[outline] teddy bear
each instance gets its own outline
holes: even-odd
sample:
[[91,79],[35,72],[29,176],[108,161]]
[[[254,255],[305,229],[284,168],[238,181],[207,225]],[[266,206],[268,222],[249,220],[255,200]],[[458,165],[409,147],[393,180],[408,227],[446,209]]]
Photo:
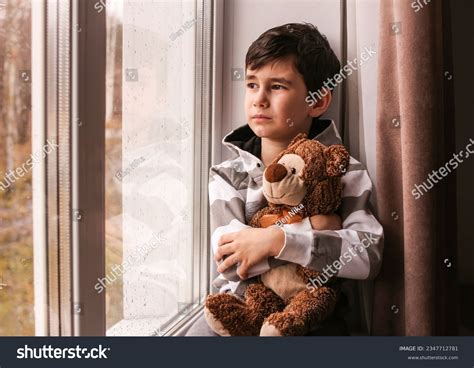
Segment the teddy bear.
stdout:
[[[220,336],[302,336],[317,328],[333,312],[340,293],[340,287],[337,278],[331,277],[325,284],[315,288],[308,286],[310,280],[318,277],[320,273],[297,264],[287,262],[256,277],[258,281],[247,286],[243,298],[230,292],[208,295],[205,302],[204,314],[209,327]],[[332,145],[327,147],[316,140],[308,139],[305,133],[300,133],[292,140],[287,148],[279,154],[263,173],[263,194],[269,204],[257,212],[249,222],[249,226],[262,228],[274,225],[281,226],[285,224],[298,222],[307,217],[319,214],[332,214],[340,206],[342,189],[341,176],[346,173],[349,162],[349,154],[343,145]]]

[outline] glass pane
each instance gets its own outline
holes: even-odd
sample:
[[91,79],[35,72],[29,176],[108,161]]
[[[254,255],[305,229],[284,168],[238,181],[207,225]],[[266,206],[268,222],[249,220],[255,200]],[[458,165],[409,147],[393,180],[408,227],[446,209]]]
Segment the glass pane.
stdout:
[[0,178],[0,335],[35,335],[34,325],[33,302],[34,304],[32,258],[33,254],[32,233],[32,189],[31,112],[31,1],[25,0],[0,1]]
[[109,335],[138,335],[161,334],[189,310],[188,305],[193,302],[194,277],[198,277],[199,270],[193,268],[193,202],[194,132],[193,128],[195,99],[195,43],[196,1],[170,1],[107,1],[108,35],[107,88],[107,120],[106,229],[106,273],[107,326]]
[[[106,188],[106,280],[106,325],[107,329],[123,319],[123,280],[122,275],[115,275],[113,269],[122,264],[122,183],[120,179],[122,164],[122,40],[123,27],[122,22],[122,7],[119,1],[109,2],[107,10],[107,56],[106,79]],[[97,11],[102,11],[100,7]],[[116,280],[111,280],[115,276]]]

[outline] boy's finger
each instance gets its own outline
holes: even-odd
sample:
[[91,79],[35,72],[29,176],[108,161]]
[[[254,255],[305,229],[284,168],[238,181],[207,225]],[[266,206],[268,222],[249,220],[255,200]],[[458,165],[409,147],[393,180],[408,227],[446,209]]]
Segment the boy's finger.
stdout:
[[248,277],[248,272],[251,267],[252,267],[252,263],[251,262],[247,260],[243,260],[240,265],[241,266],[237,269],[237,273],[239,277],[243,280],[247,279]]
[[237,273],[237,275],[243,280],[245,280],[247,277],[248,266],[242,265],[238,268]]
[[224,255],[230,254],[234,252],[234,248],[231,243],[229,245],[229,243],[222,246],[221,246],[216,250],[214,258],[215,261],[219,261]]
[[237,256],[233,255],[225,259],[217,269],[217,271],[221,273],[227,269],[229,267],[239,262],[238,261]]
[[223,234],[220,238],[218,242],[218,246],[221,246],[232,241],[233,239],[233,234],[235,233],[230,233],[226,234]]

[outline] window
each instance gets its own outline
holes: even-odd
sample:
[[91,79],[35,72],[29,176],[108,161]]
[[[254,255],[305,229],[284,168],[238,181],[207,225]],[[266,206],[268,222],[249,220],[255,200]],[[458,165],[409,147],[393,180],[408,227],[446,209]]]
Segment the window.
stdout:
[[170,335],[198,310],[209,290],[209,263],[207,214],[207,184],[209,163],[212,89],[211,66],[212,5],[207,0],[153,1],[84,0],[31,2],[26,0],[5,3],[0,0],[0,54],[0,96],[5,103],[0,106],[0,173],[6,173],[26,162],[31,154],[50,145],[28,173],[0,193],[0,335]]
[[107,94],[106,139],[106,278],[102,284],[106,290],[107,325],[109,334],[135,334],[140,335],[163,334],[175,319],[185,314],[201,301],[199,293],[195,291],[199,276],[199,254],[194,252],[194,214],[200,200],[194,202],[195,159],[195,139],[196,61],[196,39],[197,5],[195,1],[152,2],[144,1],[107,2]]

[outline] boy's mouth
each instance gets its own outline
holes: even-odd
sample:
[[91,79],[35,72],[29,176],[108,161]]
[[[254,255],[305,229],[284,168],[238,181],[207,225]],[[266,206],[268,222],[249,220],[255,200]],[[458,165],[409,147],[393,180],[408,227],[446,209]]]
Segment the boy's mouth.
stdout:
[[255,124],[265,124],[269,123],[272,119],[268,117],[252,117],[251,121],[252,120]]
[[264,120],[265,119],[270,120],[271,118],[265,115],[261,114],[257,114],[251,117],[254,119],[260,119]]

